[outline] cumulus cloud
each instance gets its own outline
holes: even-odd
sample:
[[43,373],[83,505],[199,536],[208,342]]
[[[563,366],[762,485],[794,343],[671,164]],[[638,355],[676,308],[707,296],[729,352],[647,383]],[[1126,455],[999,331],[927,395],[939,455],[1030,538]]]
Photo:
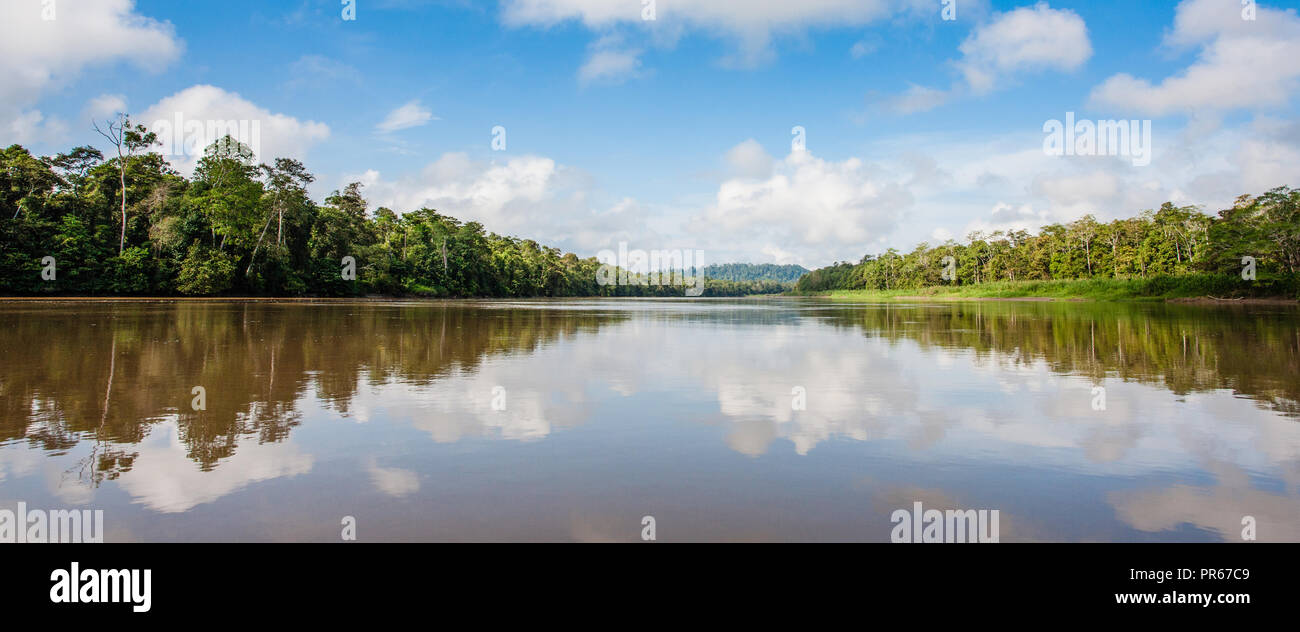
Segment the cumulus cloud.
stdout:
[[[940,227],[960,239],[973,230],[1035,229],[1049,223],[1072,221],[1089,212],[1102,221],[1133,216],[1144,210],[1158,208],[1163,202],[1200,206],[1210,214],[1229,207],[1238,195],[1258,193],[1300,181],[1300,123],[1287,119],[1257,116],[1254,120],[1236,125],[1204,125],[1194,120],[1182,126],[1168,122],[1156,122],[1150,165],[1138,168],[1122,156],[1045,156],[1041,147],[1042,135],[1035,130],[1017,134],[1002,130],[960,138],[937,138],[931,135],[912,135],[875,145],[888,153],[905,156],[909,147],[923,146],[941,169],[952,175],[947,184],[925,184],[906,180],[906,189],[914,195],[916,220],[903,223],[889,238],[889,244],[906,249],[919,241],[933,238],[933,228]],[[878,162],[889,171],[901,171],[897,160]]]
[[584,83],[602,80],[619,81],[624,80],[635,73],[640,66],[640,60],[636,51],[626,50],[600,50],[593,53],[579,70],[579,77]]
[[928,157],[907,154],[888,170],[852,157],[836,162],[799,150],[780,160],[771,156],[752,138],[734,146],[722,156],[726,170],[711,199],[691,200],[675,204],[649,205],[628,196],[610,201],[586,173],[539,155],[514,156],[502,161],[478,160],[464,153],[449,152],[416,172],[389,177],[375,170],[345,175],[338,183],[361,182],[372,207],[384,206],[403,213],[426,206],[466,221],[476,221],[497,234],[522,236],[588,257],[625,241],[639,248],[705,248],[710,262],[754,260],[821,266],[836,260],[855,260],[898,227],[903,212],[914,205],[910,187],[941,187],[954,177]]
[[[273,113],[244,99],[237,94],[209,85],[197,85],[165,98],[133,118],[137,122],[158,133],[165,146],[157,150],[169,158],[176,169],[184,174],[192,173],[206,146],[220,138],[225,130],[255,151],[258,160],[267,162],[280,157],[303,159],[312,146],[330,136],[328,125],[313,121],[302,121],[286,114]],[[203,134],[185,128],[202,125]],[[167,134],[175,141],[168,143]],[[182,126],[177,127],[178,116]]]
[[590,54],[578,73],[579,80],[584,84],[594,82],[620,83],[637,75],[641,66],[640,50],[626,46],[623,37],[615,34],[609,34],[599,39],[590,46]]
[[438,120],[429,109],[425,107],[417,100],[413,100],[391,111],[384,120],[376,126],[376,130],[384,134],[425,125],[432,120]]
[[1120,178],[1115,174],[1100,170],[1095,170],[1067,175],[1041,176],[1034,178],[1031,188],[1035,194],[1048,199],[1056,205],[1069,207],[1101,201],[1115,200],[1120,194],[1123,187]]
[[39,3],[13,1],[0,3],[0,68],[0,116],[10,121],[10,132],[18,143],[60,139],[67,125],[31,109],[48,92],[72,81],[90,67],[100,67],[126,61],[150,72],[160,71],[180,55],[182,46],[171,25],[135,13],[134,0],[60,0],[56,6],[55,20],[44,20]]
[[[991,210],[987,216],[976,218],[966,225],[962,234],[962,238],[974,232],[991,233],[997,231],[1013,231],[1020,230],[1035,232],[1044,225],[1052,221],[1047,211],[1035,211],[1030,204],[1014,206],[1005,202],[998,202]],[[953,237],[949,233],[947,238]]]
[[522,236],[589,256],[622,240],[650,239],[654,234],[645,227],[645,218],[650,214],[634,200],[624,199],[602,209],[592,199],[596,192],[583,172],[566,167],[547,157],[530,155],[513,157],[503,162],[478,161],[463,153],[452,151],[417,172],[389,180],[376,170],[346,176],[343,180],[361,182],[373,206],[386,206],[401,213],[427,206],[463,220],[481,222],[488,230],[502,234]]
[[931,110],[965,93],[981,95],[994,91],[1018,75],[1052,70],[1067,72],[1077,70],[1092,56],[1093,51],[1085,22],[1077,13],[1066,9],[1053,9],[1044,1],[1030,7],[1021,7],[1011,11],[994,15],[989,21],[981,24],[960,45],[961,58],[952,62],[963,79],[946,90],[912,84],[903,94],[887,99],[886,108],[897,113],[906,114]]
[[780,0],[756,0],[748,2],[729,0],[657,0],[654,20],[645,20],[641,2],[611,2],[607,0],[504,0],[501,19],[509,26],[548,26],[567,21],[577,21],[594,30],[608,30],[623,25],[639,25],[666,30],[686,28],[700,29],[721,35],[738,43],[738,53],[727,61],[740,65],[753,65],[769,57],[771,41],[776,34],[797,33],[811,27],[857,26],[888,16],[895,9],[886,0],[806,0],[799,2]]
[[127,103],[125,97],[119,94],[104,94],[91,99],[87,104],[85,110],[85,114],[93,120],[103,119],[112,117],[118,113],[127,112]]
[[534,156],[523,156],[510,159],[502,164],[485,164],[476,162],[464,153],[447,153],[415,175],[400,182],[385,182],[378,172],[371,170],[356,179],[365,184],[374,203],[405,211],[426,207],[438,209],[468,220],[507,224],[525,214],[527,204],[537,203],[552,194],[560,169],[553,159]]
[[912,204],[911,194],[899,183],[888,179],[878,170],[853,157],[839,162],[821,159],[804,150],[792,151],[785,159],[773,165],[773,174],[767,178],[731,178],[720,185],[714,203],[693,220],[690,230],[696,234],[727,235],[728,240],[752,239],[762,243],[784,243],[806,264],[824,264],[836,257],[859,259],[867,243],[891,232],[900,219],[901,211]]
[[1203,206],[1210,213],[1229,207],[1237,196],[1248,193],[1255,194],[1300,180],[1300,124],[1290,121],[1260,117],[1246,124],[1210,128],[1193,121],[1179,129],[1168,123],[1156,127],[1151,165],[1136,168],[1116,157],[1077,157],[1055,158],[1012,176],[1055,218],[1065,222],[1088,212],[1104,219],[1131,216],[1141,210],[1155,208],[1166,201]]
[[1282,122],[1271,119],[1257,119],[1251,127],[1256,133],[1238,146],[1232,163],[1239,166],[1238,187],[1245,191],[1261,192],[1284,184],[1300,182],[1300,124],[1294,121]]
[[963,55],[957,66],[971,90],[978,94],[990,92],[1005,77],[1014,73],[1050,70],[1071,71],[1079,69],[1093,53],[1085,21],[1073,11],[1053,9],[1044,1],[1031,7],[1022,7],[996,16],[990,22],[979,27],[962,44],[959,49]]
[[734,174],[740,177],[765,178],[771,175],[774,163],[773,159],[755,139],[749,139],[737,145],[727,152],[726,160]]
[[63,139],[67,134],[69,130],[67,123],[56,117],[47,117],[39,110],[14,111],[4,128],[9,134],[8,138],[18,143],[29,143],[45,141],[51,142]]
[[[930,216],[914,226],[910,223],[904,227],[908,237],[897,235],[890,242],[905,249],[918,239],[964,239],[968,233],[1016,230],[1035,232],[1047,223],[1071,221],[1086,213],[1094,214],[1101,220],[1130,216],[1168,200],[1180,201],[1175,189],[1187,178],[1181,167],[1170,164],[1139,170],[1113,157],[1101,162],[1093,157],[1045,158],[1041,151],[990,151],[996,144],[990,140],[984,143],[954,145],[936,154],[935,162],[944,165],[951,174],[947,184],[939,186],[908,186],[917,197],[916,206]],[[925,232],[935,226],[942,228],[942,232]]]
[[1092,90],[1091,99],[1095,104],[1133,110],[1157,116],[1171,113],[1210,110],[1252,109],[1284,105],[1291,101],[1300,85],[1300,18],[1293,12],[1258,7],[1255,21],[1243,20],[1238,5],[1214,0],[1186,0],[1178,6],[1173,29],[1165,37],[1165,44],[1173,48],[1200,47],[1196,61],[1183,70],[1156,83],[1124,73],[1114,75]]

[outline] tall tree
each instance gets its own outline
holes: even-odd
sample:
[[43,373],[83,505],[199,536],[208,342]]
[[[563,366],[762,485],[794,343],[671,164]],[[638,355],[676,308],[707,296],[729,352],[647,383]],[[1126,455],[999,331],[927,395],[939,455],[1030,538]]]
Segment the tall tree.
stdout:
[[125,247],[127,220],[127,196],[126,175],[129,161],[138,153],[158,144],[157,136],[142,125],[133,125],[128,115],[120,112],[116,119],[107,120],[102,129],[97,121],[93,128],[114,146],[118,156],[117,160],[120,179],[121,217],[121,229],[119,245],[119,255],[123,254]]

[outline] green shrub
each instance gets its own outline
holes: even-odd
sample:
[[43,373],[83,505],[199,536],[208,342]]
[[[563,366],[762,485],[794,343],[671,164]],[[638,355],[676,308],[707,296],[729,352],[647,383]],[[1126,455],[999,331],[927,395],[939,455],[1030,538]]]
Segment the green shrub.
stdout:
[[190,246],[188,253],[182,264],[178,277],[177,289],[184,294],[193,295],[210,295],[222,293],[231,287],[236,269],[236,263],[233,258],[223,252],[202,246],[196,242]]

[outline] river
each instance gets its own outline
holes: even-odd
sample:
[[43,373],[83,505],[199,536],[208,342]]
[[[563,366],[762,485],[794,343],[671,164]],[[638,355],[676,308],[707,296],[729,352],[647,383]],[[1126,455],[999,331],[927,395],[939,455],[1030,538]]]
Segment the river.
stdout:
[[105,541],[340,541],[348,519],[359,541],[640,541],[649,515],[658,541],[890,541],[894,511],[924,508],[998,510],[1000,541],[1241,541],[1247,515],[1259,540],[1300,541],[1300,312],[1293,306],[982,302],[890,304],[777,298],[746,300],[580,300],[418,302],[7,302],[0,310],[0,507],[103,509]]

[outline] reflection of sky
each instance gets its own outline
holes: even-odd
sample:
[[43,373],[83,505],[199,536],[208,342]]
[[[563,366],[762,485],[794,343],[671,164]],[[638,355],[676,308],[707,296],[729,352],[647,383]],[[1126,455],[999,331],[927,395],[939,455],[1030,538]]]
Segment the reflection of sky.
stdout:
[[[1088,378],[1051,373],[1044,361],[1021,363],[1000,354],[890,342],[863,331],[796,317],[749,325],[728,309],[707,305],[675,314],[665,302],[628,302],[614,308],[634,313],[626,320],[539,346],[533,352],[486,355],[473,371],[459,369],[427,385],[394,380],[375,385],[364,375],[345,416],[330,409],[309,389],[299,404],[304,423],[278,444],[242,437],[233,455],[206,472],[187,456],[174,421],[159,422],[131,452],[139,453],[131,469],[94,491],[65,472],[90,448],[84,442],[66,456],[42,458],[21,445],[0,447],[0,503],[40,494],[30,480],[43,477],[52,502],[83,504],[110,500],[109,490],[154,513],[180,513],[226,498],[256,500],[258,485],[276,479],[315,489],[305,497],[386,498],[399,503],[462,502],[452,513],[503,512],[517,522],[539,521],[578,539],[618,539],[620,495],[657,497],[660,504],[717,513],[716,521],[698,517],[691,533],[701,539],[885,539],[888,528],[862,525],[916,499],[959,507],[1002,508],[1004,539],[1237,539],[1242,515],[1256,516],[1261,540],[1300,540],[1300,425],[1225,390],[1179,396],[1159,386],[1107,379],[1105,411],[1092,410],[1094,384]],[[759,504],[782,494],[782,515],[803,511],[809,524],[753,524]],[[531,505],[515,493],[566,499],[567,509]],[[481,538],[547,537],[540,531],[476,531]],[[729,518],[748,521],[751,531],[709,531]],[[806,390],[806,410],[791,409],[794,387]],[[496,386],[505,387],[506,410],[492,408]],[[321,492],[340,471],[349,482]],[[468,517],[447,530],[471,528]],[[628,506],[627,517],[646,511]],[[857,509],[831,506],[852,501]]]
[[[113,484],[126,492],[134,502],[161,513],[183,512],[203,503],[208,503],[261,481],[310,473],[314,460],[291,441],[259,444],[255,437],[242,436],[233,455],[221,461],[218,467],[205,471],[187,455],[174,418],[152,425],[147,438],[129,448],[137,455],[130,469],[122,473]],[[49,485],[49,491],[61,503],[80,505],[95,503],[95,491],[83,475],[80,460],[90,451],[90,443],[82,443],[86,450],[41,461],[36,452],[15,447],[0,449],[0,482],[4,482],[2,472],[9,466],[19,475],[31,473],[33,464],[44,464],[42,470]]]
[[136,501],[156,511],[167,513],[182,512],[201,504],[210,502],[261,481],[310,473],[313,465],[312,455],[305,454],[291,441],[280,443],[258,443],[254,437],[242,437],[234,454],[209,471],[201,471],[196,463],[187,456],[185,447],[180,441],[175,422],[169,421],[153,427],[148,437],[132,449],[139,454],[132,469],[122,474],[117,484]]

